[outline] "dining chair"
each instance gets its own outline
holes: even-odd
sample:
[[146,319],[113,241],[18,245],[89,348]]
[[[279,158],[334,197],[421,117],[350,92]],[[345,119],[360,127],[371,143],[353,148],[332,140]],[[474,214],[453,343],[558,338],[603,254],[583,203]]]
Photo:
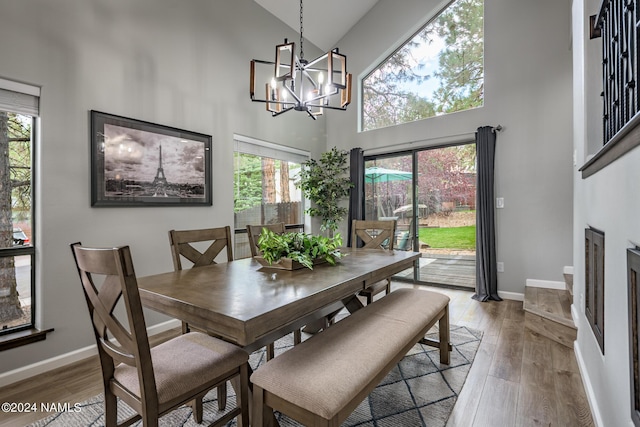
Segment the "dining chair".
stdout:
[[281,234],[285,233],[285,222],[280,222],[278,223],[269,224],[251,225],[246,225],[246,228],[252,257],[259,256],[261,253],[258,246],[258,240],[261,234],[263,229],[265,228],[277,234]]
[[[254,257],[261,255],[258,245],[258,240],[264,228],[278,234],[283,234],[286,230],[284,222],[278,222],[280,223],[253,225],[246,225],[247,234],[252,255]],[[271,360],[275,354],[274,343],[269,343],[266,348],[267,360]],[[301,329],[294,330],[294,345],[301,343]]]
[[[174,267],[174,270],[182,270],[182,258],[186,259],[192,263],[192,267],[196,267],[210,265],[216,263],[215,259],[221,253],[223,249],[226,249],[226,261],[229,262],[233,260],[233,256],[231,234],[230,226],[223,227],[188,230],[169,230],[169,237]],[[198,250],[193,244],[199,242],[210,242],[208,247],[203,251]]]
[[[174,270],[178,271],[183,269],[182,257],[191,263],[192,268],[216,264],[215,258],[226,248],[226,258],[227,262],[233,261],[231,234],[230,226],[223,227],[188,230],[169,230],[169,241],[171,249]],[[226,406],[226,383],[218,387],[218,395],[223,397],[218,400],[218,405],[220,410],[224,410]],[[190,332],[190,328],[189,323],[182,321],[182,334]],[[205,242],[206,249],[202,251],[195,247],[201,242]]]
[[[74,242],[71,246],[91,318],[102,370],[106,426],[126,426],[141,419],[145,427],[157,426],[159,417],[185,404],[192,405],[194,421],[202,423],[203,413],[202,399],[208,391],[228,380],[232,380],[236,389],[237,407],[221,417],[211,425],[220,426],[239,416],[238,424],[247,427],[249,422],[248,393],[248,354],[237,346],[199,332],[192,332],[178,336],[151,348],[149,343],[137,281],[129,247],[107,248],[90,248]],[[117,401],[118,397],[138,413],[118,425]]]
[[[363,242],[362,248],[369,249],[380,249],[393,250],[395,237],[396,221],[392,220],[353,220],[352,225],[352,235],[351,242],[354,247],[358,247],[358,239]],[[372,284],[365,282],[365,289],[359,292],[359,295],[366,297],[367,304],[371,303],[374,296],[383,291],[388,295],[390,292],[391,278],[387,278]]]

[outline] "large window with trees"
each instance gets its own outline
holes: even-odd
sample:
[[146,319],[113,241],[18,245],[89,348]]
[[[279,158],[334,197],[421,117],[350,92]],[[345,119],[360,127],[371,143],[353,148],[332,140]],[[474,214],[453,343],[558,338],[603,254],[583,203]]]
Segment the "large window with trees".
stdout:
[[424,119],[435,116],[483,106],[484,84],[484,0],[453,0],[409,40],[362,80],[362,119],[361,130],[366,131]]
[[34,271],[35,261],[33,211],[33,187],[34,141],[36,118],[38,114],[39,93],[38,89],[0,79],[0,336],[34,327],[35,287]]
[[309,152],[258,140],[236,134],[234,138],[235,150],[234,157],[234,223],[235,231],[234,258],[242,258],[251,256],[246,230],[247,225],[269,224],[284,222],[287,229],[298,230],[304,229],[304,201],[301,190],[295,186],[303,162],[309,159]]

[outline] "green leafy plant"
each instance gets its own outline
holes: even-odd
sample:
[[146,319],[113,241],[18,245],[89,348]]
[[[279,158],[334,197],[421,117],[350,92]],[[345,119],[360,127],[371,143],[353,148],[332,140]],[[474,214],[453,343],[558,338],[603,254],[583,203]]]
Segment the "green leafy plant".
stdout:
[[290,233],[278,234],[265,228],[264,227],[258,241],[258,247],[262,253],[262,257],[270,264],[276,263],[282,258],[289,258],[312,270],[315,259],[323,259],[328,263],[332,265],[336,265],[336,260],[344,256],[340,251],[343,242],[339,233],[334,237],[330,237],[310,235],[301,232],[297,233]]
[[347,151],[338,149],[334,147],[330,151],[323,153],[318,161],[311,159],[303,163],[299,180],[294,184],[303,191],[304,196],[312,201],[313,205],[305,211],[310,215],[321,217],[322,221],[321,230],[330,230],[331,235],[337,230],[340,223],[348,213],[348,209],[339,205],[340,201],[348,196],[353,184],[348,176]]

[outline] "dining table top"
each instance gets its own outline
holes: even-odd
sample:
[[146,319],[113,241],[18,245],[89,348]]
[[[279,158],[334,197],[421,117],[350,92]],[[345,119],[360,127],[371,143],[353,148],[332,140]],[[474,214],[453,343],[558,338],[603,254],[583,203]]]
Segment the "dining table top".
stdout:
[[286,270],[264,267],[252,257],[201,267],[139,277],[138,284],[143,305],[154,310],[189,323],[237,344],[250,350],[299,327],[314,316],[324,316],[335,310],[336,305],[353,297],[368,284],[384,279],[411,267],[420,256],[419,252],[342,248],[343,257],[333,266],[327,263],[316,265],[311,269]]

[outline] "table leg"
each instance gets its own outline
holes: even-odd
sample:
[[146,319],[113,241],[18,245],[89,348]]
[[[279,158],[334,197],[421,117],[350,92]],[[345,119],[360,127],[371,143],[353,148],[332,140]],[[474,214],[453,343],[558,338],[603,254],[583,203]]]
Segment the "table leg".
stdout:
[[[249,420],[249,424],[252,426],[256,425],[261,425],[265,427],[280,427],[279,423],[276,418],[272,410],[271,413],[271,417],[264,415],[268,412],[265,410],[262,415],[254,413],[254,398],[253,385],[249,380],[248,384]],[[236,394],[237,396],[240,391],[240,380],[238,375],[230,380]],[[253,370],[248,362],[247,363],[248,378],[250,378],[253,372]],[[260,418],[260,423],[257,418]]]

